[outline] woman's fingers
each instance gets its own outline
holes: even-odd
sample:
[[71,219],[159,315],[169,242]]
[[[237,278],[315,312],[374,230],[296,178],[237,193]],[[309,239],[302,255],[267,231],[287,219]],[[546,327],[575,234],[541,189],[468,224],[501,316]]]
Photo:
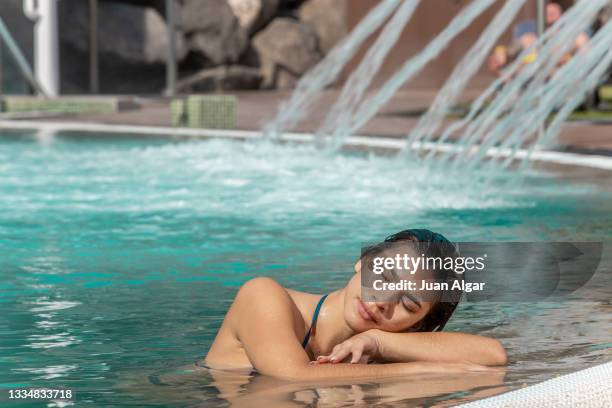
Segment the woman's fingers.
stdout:
[[341,362],[343,360],[353,351],[349,347],[345,345],[345,346],[340,347],[333,352],[332,353],[330,357],[330,362],[335,363]]
[[322,364],[325,363],[329,363],[330,361],[330,356],[318,356],[316,360],[317,362]]
[[361,349],[357,349],[352,352],[351,364],[355,364],[360,362],[362,355],[362,351]]
[[358,342],[345,342],[335,346],[330,354],[326,356],[324,355],[317,357],[317,363],[337,363],[342,362],[359,363],[364,358],[363,355],[364,349],[362,344]]
[[324,355],[318,356],[316,360],[319,364],[330,363],[336,363],[345,362],[354,364],[357,363],[367,363],[370,359],[371,350],[366,350],[366,343],[361,339],[357,339],[353,338],[339,344],[334,347],[329,355]]

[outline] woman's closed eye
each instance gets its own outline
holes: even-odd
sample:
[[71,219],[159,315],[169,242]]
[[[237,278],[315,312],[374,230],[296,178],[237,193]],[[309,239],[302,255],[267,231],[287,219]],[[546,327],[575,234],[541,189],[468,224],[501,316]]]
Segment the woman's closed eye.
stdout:
[[413,313],[417,313],[420,311],[421,307],[418,301],[416,300],[411,299],[410,297],[406,295],[402,295],[401,298],[401,302],[405,309],[409,312]]
[[[417,313],[420,311],[421,307],[420,303],[417,299],[412,296],[404,294],[399,298],[404,308],[409,312],[413,313]],[[398,282],[399,280],[396,274],[389,270],[385,270],[381,276],[385,282]]]

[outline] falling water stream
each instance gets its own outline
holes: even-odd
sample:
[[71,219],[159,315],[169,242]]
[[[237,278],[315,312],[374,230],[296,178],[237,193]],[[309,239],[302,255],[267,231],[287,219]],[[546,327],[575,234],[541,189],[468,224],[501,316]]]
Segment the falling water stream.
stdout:
[[406,0],[391,19],[377,39],[371,46],[358,67],[350,76],[344,85],[340,95],[317,132],[317,136],[319,140],[332,133],[337,123],[342,123],[350,120],[350,114],[355,111],[362,99],[365,92],[383,63],[385,58],[398,39],[405,26],[410,19],[419,2],[418,0]]
[[[525,0],[505,2],[489,25],[453,71],[429,108],[406,138],[406,152],[418,160],[422,150],[427,150],[424,165],[435,160],[437,166],[447,162],[466,168],[476,168],[485,163],[490,166],[496,162],[505,168],[516,159],[517,152],[524,148],[530,153],[536,145],[543,145],[555,137],[564,121],[585,94],[595,87],[609,65],[606,45],[612,41],[610,29],[604,26],[591,40],[590,45],[562,67],[560,62],[573,48],[574,40],[590,26],[600,10],[607,4],[607,0],[580,1],[564,13],[531,47],[524,51],[504,71],[472,104],[466,117],[447,127],[440,136],[437,130],[470,79],[480,67],[493,45],[514,19]],[[350,76],[322,124],[316,132],[316,140],[333,149],[339,148],[347,137],[353,135],[378,113],[399,89],[445,49],[453,39],[493,4],[496,0],[476,0],[465,6],[449,24],[418,54],[410,58],[379,88],[367,93],[374,77],[419,3],[415,0],[381,3],[366,16],[353,32],[301,81],[290,100],[265,128],[266,135],[278,135],[302,119],[326,85],[330,84],[368,36],[387,20],[386,25],[357,68]],[[452,148],[440,149],[450,138],[458,140]],[[534,62],[524,64],[525,59],[532,54],[538,55]],[[523,163],[530,157],[522,155]],[[552,113],[557,114],[549,121]],[[538,132],[544,126],[544,132]]]
[[443,119],[467,85],[474,74],[478,71],[494,44],[505,31],[523,6],[526,0],[507,1],[506,3],[469,51],[459,63],[437,95],[427,112],[421,117],[407,139],[408,147],[426,137],[435,133]]
[[333,137],[341,140],[357,131],[371,119],[395,94],[407,81],[421,71],[425,65],[439,55],[457,35],[470,25],[474,20],[493,4],[496,0],[475,0],[462,9],[441,33],[428,44],[420,53],[406,61],[394,75],[388,80],[371,96],[364,98],[354,111],[341,116],[342,121],[335,121]]
[[[565,69],[560,69],[552,80],[547,79],[558,69],[559,61],[572,48],[575,38],[587,28],[604,2],[596,0],[584,7],[585,12],[575,19],[571,19],[561,32],[555,25],[548,30],[553,34],[545,38],[549,40],[539,49],[537,61],[523,66],[516,78],[507,83],[489,105],[477,116],[459,139],[459,146],[471,154],[455,154],[454,160],[472,168],[483,161],[489,149],[500,143],[509,144],[516,138],[526,139],[534,134],[561,100],[557,97],[544,98],[548,88],[559,90],[580,79],[580,70],[576,71],[567,68],[574,66],[566,64]],[[590,51],[582,53],[580,59],[574,59],[570,62],[587,65],[591,63],[599,63],[599,54]],[[603,29],[598,38],[609,39]],[[476,153],[470,152],[475,147]],[[534,117],[534,112],[540,114]]]
[[267,124],[264,129],[264,134],[270,137],[276,137],[285,130],[289,129],[303,118],[325,88],[335,80],[345,65],[354,55],[364,41],[385,22],[387,18],[396,8],[401,0],[385,0],[371,10],[347,37],[331,50],[328,56],[300,79],[290,100],[282,104],[276,118]]

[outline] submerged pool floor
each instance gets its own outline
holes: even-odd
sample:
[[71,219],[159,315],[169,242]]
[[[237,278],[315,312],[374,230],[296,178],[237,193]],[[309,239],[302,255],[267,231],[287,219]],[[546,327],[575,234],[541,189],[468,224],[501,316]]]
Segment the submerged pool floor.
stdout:
[[222,140],[176,142],[120,136],[62,135],[42,138],[23,132],[0,135],[0,387],[34,387],[69,388],[75,390],[80,406],[227,405],[227,401],[281,401],[291,406],[335,401],[423,405],[464,401],[489,395],[610,360],[611,295],[609,251],[605,253],[600,273],[568,302],[463,304],[448,328],[499,337],[509,350],[509,372],[497,378],[417,378],[361,384],[281,384],[266,377],[229,377],[193,366],[206,352],[239,285],[255,276],[267,275],[292,288],[321,293],[344,286],[363,243],[377,241],[401,229],[422,227],[441,231],[454,241],[607,241],[612,231],[612,197],[592,186],[562,184],[546,174],[499,174],[485,185],[477,175],[422,167],[410,160],[364,154],[324,154],[311,147]]

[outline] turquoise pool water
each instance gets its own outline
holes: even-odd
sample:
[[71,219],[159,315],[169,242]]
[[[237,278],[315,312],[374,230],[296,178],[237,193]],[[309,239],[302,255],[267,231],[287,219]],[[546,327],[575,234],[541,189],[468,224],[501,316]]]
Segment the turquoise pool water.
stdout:
[[375,241],[406,227],[424,227],[439,230],[455,241],[567,240],[608,241],[612,228],[612,201],[609,194],[590,186],[568,186],[545,174],[527,173],[519,184],[514,176],[500,176],[493,186],[481,186],[473,176],[422,169],[409,161],[365,154],[324,155],[308,146],[278,146],[222,140],[192,141],[84,134],[49,135],[2,130],[0,138],[0,403],[5,404],[10,387],[71,388],[81,406],[224,406],[233,399],[249,397],[295,405],[353,402],[422,404],[481,396],[610,360],[610,254],[585,295],[562,304],[462,304],[448,329],[495,335],[508,347],[511,363],[507,376],[494,384],[477,380],[458,391],[443,387],[444,379],[435,380],[441,387],[422,396],[419,380],[343,385],[298,385],[284,388],[264,378],[238,377],[229,388],[207,371],[190,365],[206,352],[238,287],[249,278],[266,274],[293,288],[322,293],[345,284],[363,242]]

